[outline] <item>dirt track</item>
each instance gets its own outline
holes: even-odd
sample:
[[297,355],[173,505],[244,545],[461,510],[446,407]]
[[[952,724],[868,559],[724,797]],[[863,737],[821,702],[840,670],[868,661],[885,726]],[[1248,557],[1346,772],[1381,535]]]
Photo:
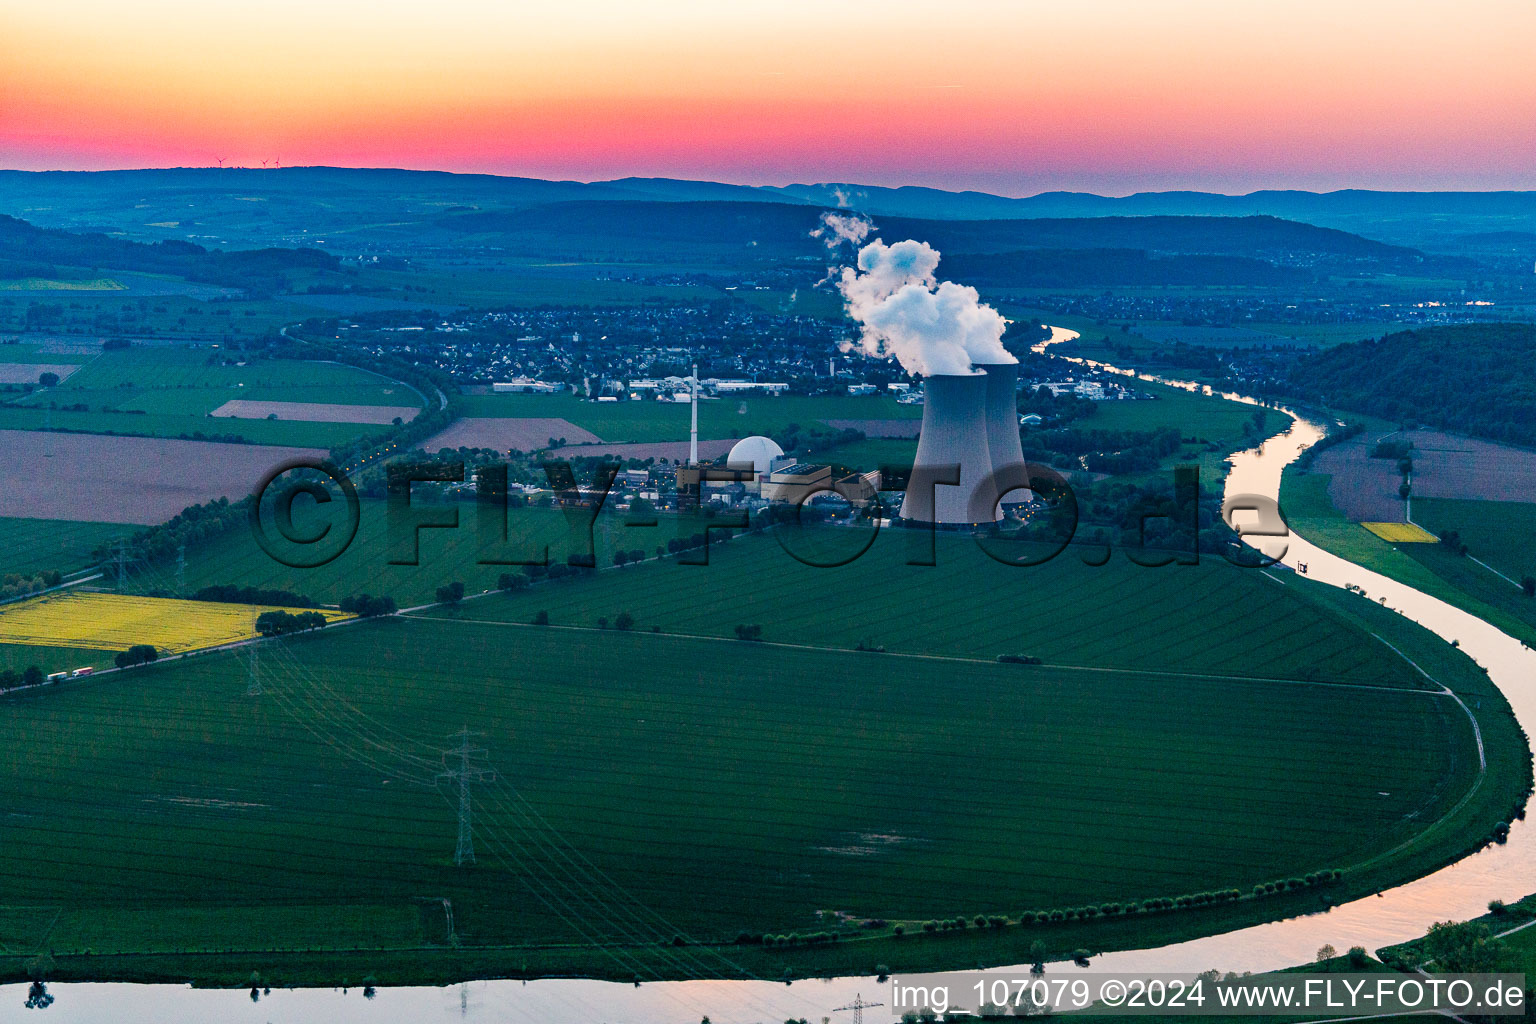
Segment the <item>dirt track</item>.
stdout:
[[377,406],[290,402],[231,400],[212,411],[211,416],[250,419],[263,419],[274,413],[278,419],[289,421],[370,424],[389,424],[397,417],[406,423],[415,418],[419,411],[416,407]]
[[325,450],[150,438],[26,431],[0,430],[0,516],[152,525],[167,520],[186,507],[220,497],[236,499],[247,494],[267,470],[283,461],[298,457],[325,457]]
[[18,363],[0,362],[0,384],[37,383],[40,375],[45,372],[54,372],[62,381],[84,365],[77,363],[59,364]]
[[445,430],[422,443],[421,447],[428,452],[435,452],[442,448],[455,448],[463,447],[492,449],[504,452],[511,449],[529,451],[546,447],[551,438],[565,438],[569,445],[598,443],[602,440],[596,435],[564,419],[556,418],[465,418],[454,422]]

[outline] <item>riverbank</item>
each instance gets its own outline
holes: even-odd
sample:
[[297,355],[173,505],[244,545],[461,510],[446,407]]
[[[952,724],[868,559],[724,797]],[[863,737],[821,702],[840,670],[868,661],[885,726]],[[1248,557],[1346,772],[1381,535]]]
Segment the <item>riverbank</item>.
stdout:
[[[1334,506],[1328,495],[1329,474],[1293,467],[1286,468],[1281,481],[1280,506],[1291,527],[1314,543],[1340,557],[1387,576],[1472,614],[1536,648],[1536,625],[1465,590],[1393,544],[1367,531]],[[1528,601],[1510,585],[1509,600]]]

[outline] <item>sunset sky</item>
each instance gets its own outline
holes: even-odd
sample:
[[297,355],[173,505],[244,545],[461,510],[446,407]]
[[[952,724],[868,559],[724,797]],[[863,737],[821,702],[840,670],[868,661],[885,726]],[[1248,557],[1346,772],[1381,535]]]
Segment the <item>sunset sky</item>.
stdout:
[[184,0],[0,0],[0,166],[34,169],[233,164],[396,166],[586,179],[641,174],[760,183],[831,181],[969,188],[1019,195],[1060,188],[1115,193],[1182,187],[1237,192],[1266,187],[1536,188],[1536,4],[1526,0],[1296,0],[1005,2],[650,0],[639,2]]

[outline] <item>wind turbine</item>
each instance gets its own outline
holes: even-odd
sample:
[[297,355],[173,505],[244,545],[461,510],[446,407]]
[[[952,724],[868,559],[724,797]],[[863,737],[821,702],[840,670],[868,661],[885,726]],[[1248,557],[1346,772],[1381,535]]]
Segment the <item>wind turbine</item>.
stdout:
[[217,160],[218,168],[222,169],[226,158],[216,158]]

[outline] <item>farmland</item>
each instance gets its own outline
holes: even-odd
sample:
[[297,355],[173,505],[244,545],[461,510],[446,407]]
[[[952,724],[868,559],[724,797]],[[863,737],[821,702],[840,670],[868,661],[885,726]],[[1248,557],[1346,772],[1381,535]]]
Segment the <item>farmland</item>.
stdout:
[[[1386,542],[1340,512],[1330,500],[1329,474],[1287,470],[1282,480],[1281,507],[1291,527],[1307,539],[1351,561],[1384,574],[1469,611],[1526,642],[1536,644],[1536,607],[1511,583],[1441,544],[1413,543],[1400,546]],[[1429,503],[1416,499],[1415,512]],[[1423,525],[1440,528],[1433,520]]]
[[[592,511],[526,507],[509,510],[508,543],[482,545],[473,502],[447,506],[458,514],[458,528],[420,530],[416,564],[393,564],[386,502],[363,499],[357,536],[344,553],[328,564],[314,568],[292,568],[273,559],[259,547],[248,530],[241,528],[187,548],[187,590],[227,583],[291,591],[328,604],[362,591],[393,596],[403,608],[434,601],[436,587],[452,581],[464,581],[470,594],[495,587],[500,574],[522,569],[509,559],[535,560],[547,549],[550,561],[563,564],[570,553],[588,553],[587,525]],[[660,514],[655,525],[630,527],[626,517],[607,510],[593,522],[592,536],[599,565],[612,565],[612,554],[618,547],[650,556],[671,540],[703,531],[708,520]],[[150,565],[131,572],[130,579],[139,590],[154,591],[174,588],[169,565]],[[313,531],[342,521],[329,515],[331,505],[324,510],[297,511],[294,519],[300,530]],[[480,558],[498,558],[504,561],[481,563]]]
[[[527,622],[544,609],[555,623],[586,625],[627,612],[667,631],[732,637],[737,623],[761,624],[767,638],[840,647],[887,646],[890,650],[991,658],[1006,652],[1045,656],[1050,663],[1260,674],[1414,685],[1412,673],[1400,673],[1362,636],[1332,622],[1262,573],[1234,568],[1209,555],[1201,565],[1142,568],[1120,552],[1101,568],[1085,565],[1077,547],[1040,566],[1012,567],[993,561],[971,541],[940,536],[937,567],[907,565],[927,539],[921,532],[886,530],[862,556],[834,569],[802,564],[771,536],[747,536],[711,548],[707,567],[669,559],[473,603],[475,617]],[[187,588],[230,583],[288,590],[331,604],[359,591],[390,594],[403,608],[433,601],[437,586],[459,579],[471,594],[494,587],[501,573],[521,571],[516,564],[479,564],[482,553],[473,504],[459,505],[459,528],[421,530],[417,565],[392,565],[385,503],[364,500],[357,538],[343,555],[318,569],[291,568],[268,557],[243,528],[188,548]],[[555,563],[586,545],[581,530],[589,514],[528,507],[509,512],[511,546],[531,559],[546,546]],[[616,547],[647,553],[719,521],[660,516],[656,526],[629,526],[627,518],[605,511],[593,524],[598,565],[609,566]],[[863,529],[780,533],[787,548],[814,561],[845,561],[868,541]],[[166,566],[153,566],[136,576],[136,586],[150,592],[174,586]],[[826,596],[846,595],[850,614],[826,615]],[[987,614],[978,617],[968,594],[992,593]],[[1255,620],[1267,624],[1257,635],[1239,624]],[[298,520],[305,531],[329,519]]]
[[[543,610],[553,624],[589,627],[628,611],[640,629],[731,638],[738,624],[758,624],[766,641],[845,648],[882,647],[888,651],[990,660],[1003,653],[1042,657],[1047,664],[1154,672],[1163,671],[1411,686],[1419,683],[1371,637],[1335,619],[1259,571],[1239,568],[1209,557],[1199,565],[1142,568],[1118,552],[1103,567],[1083,564],[1096,551],[1075,547],[1042,565],[1015,567],[996,562],[967,539],[939,537],[934,566],[908,565],[908,559],[925,555],[926,533],[885,530],[863,555],[835,568],[821,568],[798,561],[771,536],[745,537],[711,549],[707,567],[669,560],[600,573],[597,577],[542,586],[425,614],[529,623]],[[866,542],[865,530],[781,532],[788,549],[820,563],[847,560]]]
[[[468,417],[563,418],[607,441],[616,443],[687,440],[691,418],[687,405],[652,401],[605,403],[584,402],[573,395],[494,394],[465,396],[462,400]],[[921,419],[921,406],[900,404],[887,395],[856,397],[729,397],[699,403],[700,437],[727,438],[779,433],[790,424],[811,425],[830,419]]]
[[1469,553],[1515,581],[1527,575],[1536,575],[1536,503],[1526,502],[1439,498],[1415,498],[1412,505],[1415,519],[1432,532],[1455,531],[1468,547]]
[[[618,978],[855,970],[1016,961],[1036,938],[1054,950],[1150,942],[1318,906],[1451,856],[1513,798],[1493,771],[1449,822],[1429,827],[1473,786],[1477,764],[1467,720],[1448,699],[1421,691],[1015,666],[821,650],[611,630],[601,632],[445,619],[388,619],[262,645],[263,695],[246,698],[244,661],[223,652],[135,671],[131,687],[106,681],[0,698],[0,715],[27,719],[22,739],[0,750],[0,784],[7,806],[48,808],[0,823],[0,904],[23,908],[0,918],[9,950],[53,949],[62,978],[79,969],[130,977],[306,977],[285,949],[361,950],[308,961],[381,979],[572,971]],[[922,920],[1122,901],[1298,876],[1322,868],[1346,871],[1335,886],[1203,910],[924,936]],[[469,721],[498,777],[476,790],[478,865],[454,868],[452,792],[435,780],[449,736]],[[824,947],[734,945],[737,932],[845,930],[847,941]],[[1483,725],[1495,766],[1516,765],[1523,752],[1513,731],[1492,715]],[[1446,660],[1449,683],[1487,688],[1465,659]],[[143,965],[71,956],[92,952],[160,952]],[[854,923],[875,917],[908,925],[905,940]],[[461,951],[449,953],[441,900],[451,900]],[[1366,862],[1409,839],[1387,867]],[[179,960],[181,950],[235,951]],[[494,597],[465,604],[478,617]]]
[[0,642],[0,671],[10,670],[20,673],[35,665],[45,673],[68,671],[82,667],[105,668],[111,666],[117,651],[94,649],[71,646],[52,647],[33,644],[15,644]]
[[[254,637],[257,615],[274,607],[72,591],[58,593],[0,607],[0,644],[49,647],[75,647],[104,650],[124,650],[135,644],[148,644],[168,653],[180,653]],[[338,611],[320,611],[331,621],[348,617]]]
[[49,570],[66,572],[90,565],[92,552],[100,545],[131,534],[141,527],[129,524],[7,517],[0,519],[0,574],[9,573],[29,574]]
[[[407,419],[422,401],[411,389],[354,367],[326,363],[268,359],[237,363],[217,346],[145,346],[102,352],[56,387],[19,396],[0,409],[0,427],[129,434],[175,438],[196,434],[232,436],[254,443],[328,447],[375,432],[397,415]],[[266,411],[236,419],[218,411],[235,402]],[[387,416],[358,411],[369,406],[388,410]],[[326,418],[325,407],[341,407]]]
[[324,450],[140,437],[106,437],[76,434],[0,430],[0,516],[18,519],[47,519],[91,522],[152,524],[164,521],[188,506],[223,496],[238,498],[249,492],[268,469],[291,458],[324,456]]

